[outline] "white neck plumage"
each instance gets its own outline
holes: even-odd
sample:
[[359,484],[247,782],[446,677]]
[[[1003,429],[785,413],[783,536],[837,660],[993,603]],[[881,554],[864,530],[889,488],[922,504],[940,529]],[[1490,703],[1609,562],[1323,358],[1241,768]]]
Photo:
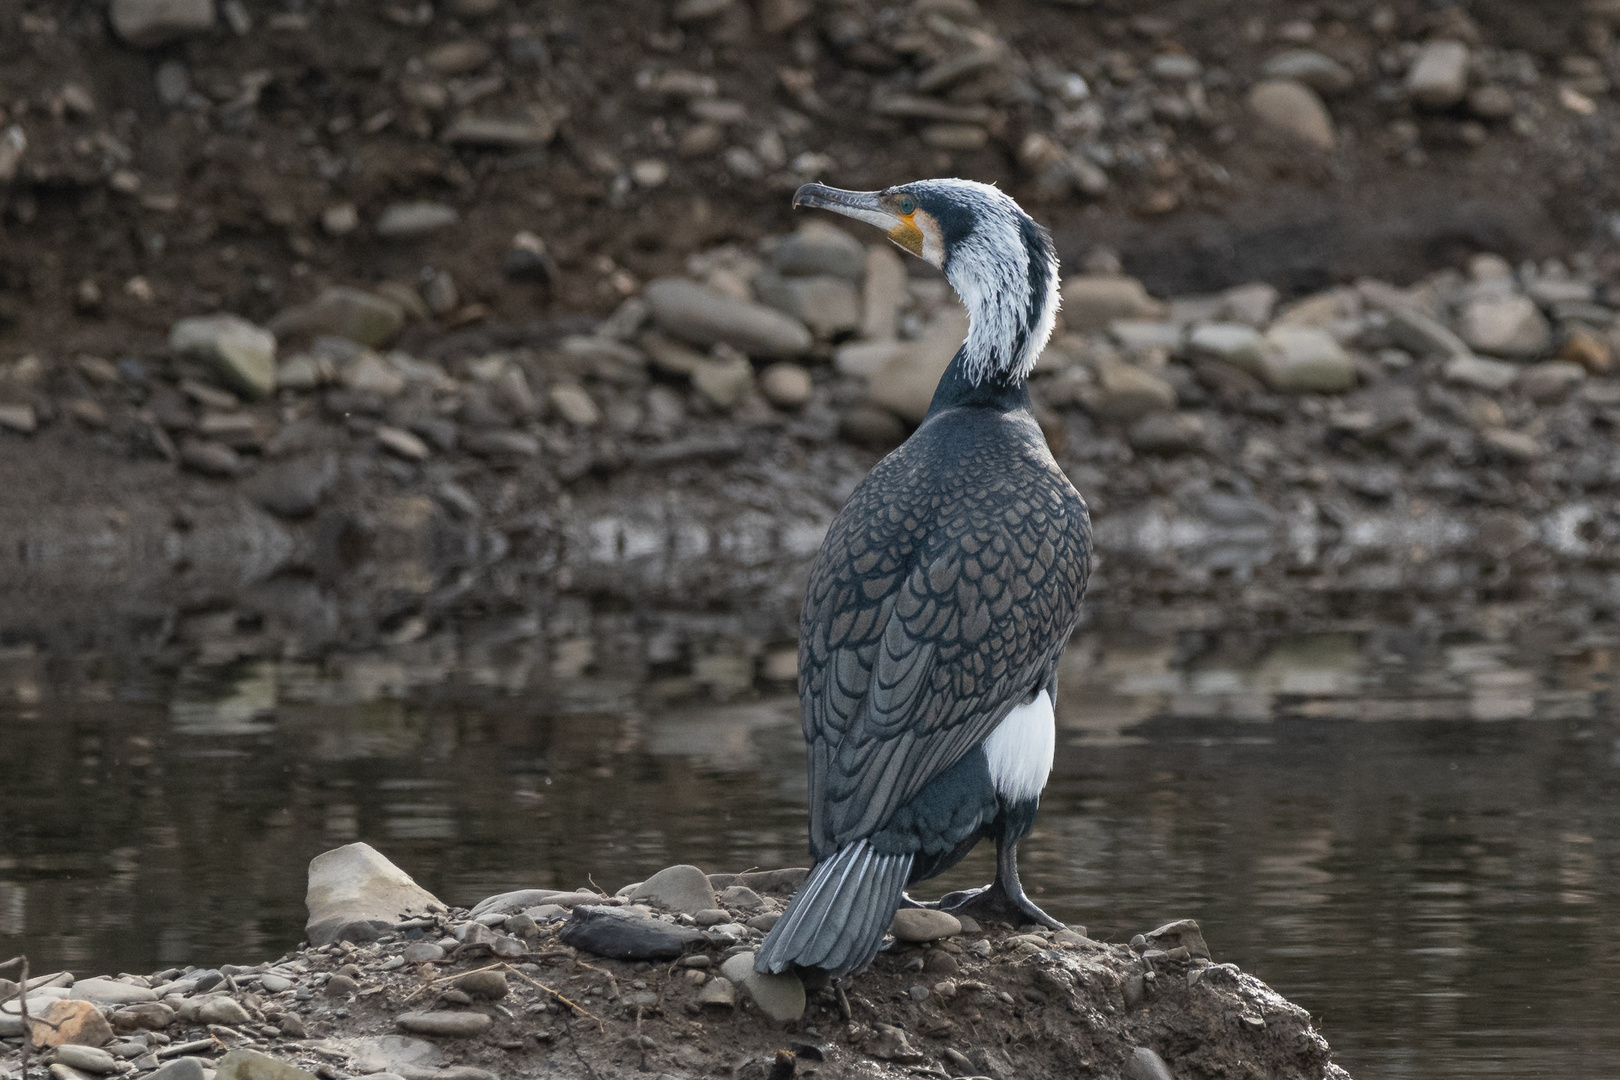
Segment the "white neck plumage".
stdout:
[[977,230],[953,251],[944,268],[946,276],[969,312],[969,329],[961,358],[964,374],[970,383],[977,385],[989,379],[1005,383],[1026,380],[1052,333],[1060,303],[1058,261],[1046,237],[1033,242],[1016,230],[993,230]]

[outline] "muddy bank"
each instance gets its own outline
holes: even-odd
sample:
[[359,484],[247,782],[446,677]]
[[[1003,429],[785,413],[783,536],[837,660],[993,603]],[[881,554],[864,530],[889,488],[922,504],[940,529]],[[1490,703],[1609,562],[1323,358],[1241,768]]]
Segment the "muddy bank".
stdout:
[[[752,951],[804,871],[711,875],[675,866],[608,897],[593,890],[528,890],[491,897],[471,910],[447,909],[365,844],[321,855],[311,866],[309,939],[302,948],[266,963],[80,979],[67,972],[30,980],[29,1011],[57,1026],[32,1024],[33,1041],[59,1080],[90,1074],[195,1078],[277,1075],[289,1080],[389,1074],[412,1080],[479,1080],[512,1074],[591,1078],[648,1073],[669,1077],[910,1076],[1195,1078],[1225,1076],[1343,1080],[1309,1015],[1233,965],[1214,962],[1195,922],[1178,921],[1118,945],[1094,941],[1080,928],[1062,931],[981,927],[934,912],[903,911],[873,968],[838,987],[806,988],[796,976],[758,976],[751,971]],[[15,999],[0,1007],[0,1070],[19,1078],[22,1022]],[[275,1074],[255,1054],[289,1064]]]

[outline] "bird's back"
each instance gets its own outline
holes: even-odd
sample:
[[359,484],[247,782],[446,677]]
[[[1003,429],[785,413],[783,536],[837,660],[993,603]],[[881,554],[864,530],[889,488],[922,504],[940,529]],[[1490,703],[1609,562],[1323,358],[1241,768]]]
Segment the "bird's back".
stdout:
[[1011,706],[1045,682],[1078,617],[1090,565],[1090,525],[1085,504],[1055,462],[1028,411],[963,407],[938,412],[869,474],[837,516],[813,566],[801,621],[800,684],[806,738],[811,747],[811,850],[818,856],[871,831],[924,784],[984,738]]

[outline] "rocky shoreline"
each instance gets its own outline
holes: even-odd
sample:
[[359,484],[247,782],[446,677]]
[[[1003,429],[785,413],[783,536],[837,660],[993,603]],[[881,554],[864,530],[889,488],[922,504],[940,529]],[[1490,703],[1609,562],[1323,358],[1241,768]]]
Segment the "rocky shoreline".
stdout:
[[[525,890],[493,896],[469,910],[449,909],[372,848],[354,844],[321,855],[310,865],[308,942],[273,962],[78,979],[65,971],[28,980],[34,1062],[59,1080],[112,1076],[162,1080],[331,1080],[367,1074],[382,1080],[485,1080],[506,1075],[601,1079],[646,1072],[670,1080],[724,1075],[761,1080],[803,1076],[1031,1078],[1089,1076],[1160,1080],[1175,1076],[1255,1075],[1306,1080],[1346,1080],[1308,1014],[1232,964],[1214,963],[1196,923],[1183,919],[1119,944],[1099,943],[1074,930],[984,928],[937,912],[914,909],[897,915],[892,941],[869,971],[839,987],[808,988],[795,977],[753,974],[752,950],[805,873],[793,870],[710,875],[690,866],[671,867],[610,897],[593,890]],[[21,1080],[22,1027],[14,982],[0,987],[0,1076]]]
[[[644,639],[626,659],[642,671],[692,673],[724,622],[727,660],[766,680],[776,652],[791,651],[801,581],[826,525],[858,478],[917,421],[966,323],[940,278],[910,275],[895,253],[814,221],[757,246],[725,245],[691,258],[686,277],[654,280],[604,320],[411,338],[413,313],[431,294],[335,287],[260,326],[229,315],[180,320],[166,349],[119,359],[26,357],[0,365],[0,471],[18,480],[0,512],[0,636],[57,650],[131,652],[159,659],[305,657],[497,632],[542,641],[550,664],[566,673],[594,669],[627,617]],[[1514,266],[1486,254],[1404,289],[1369,280],[1287,301],[1261,282],[1206,296],[1155,298],[1102,250],[1064,281],[1064,323],[1030,382],[1037,413],[1060,462],[1093,506],[1099,561],[1089,606],[1094,626],[1170,603],[1208,607],[1252,626],[1325,627],[1372,618],[1466,623],[1490,605],[1538,605],[1570,640],[1602,633],[1620,608],[1612,554],[1620,548],[1616,307],[1590,258]]]

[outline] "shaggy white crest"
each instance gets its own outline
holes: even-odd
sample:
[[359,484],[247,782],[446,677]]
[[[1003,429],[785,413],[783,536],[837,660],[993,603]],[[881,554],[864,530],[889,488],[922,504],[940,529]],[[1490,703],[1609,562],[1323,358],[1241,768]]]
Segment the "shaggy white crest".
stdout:
[[992,185],[960,179],[937,179],[903,185],[901,189],[958,203],[973,216],[971,232],[950,238],[942,270],[968,310],[970,322],[963,358],[966,377],[976,385],[994,370],[1027,379],[1051,335],[1060,303],[1058,259],[1048,234],[1009,196]]

